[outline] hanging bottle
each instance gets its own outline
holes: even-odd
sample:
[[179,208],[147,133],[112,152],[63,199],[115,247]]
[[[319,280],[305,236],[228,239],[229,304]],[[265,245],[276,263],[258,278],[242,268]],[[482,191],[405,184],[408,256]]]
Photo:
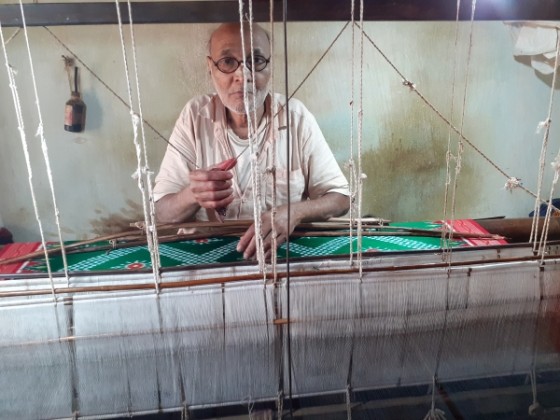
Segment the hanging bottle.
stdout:
[[82,99],[78,89],[78,68],[75,66],[74,77],[74,89],[71,93],[71,98],[66,102],[65,109],[65,113],[64,130],[71,132],[81,132],[85,129],[86,106]]

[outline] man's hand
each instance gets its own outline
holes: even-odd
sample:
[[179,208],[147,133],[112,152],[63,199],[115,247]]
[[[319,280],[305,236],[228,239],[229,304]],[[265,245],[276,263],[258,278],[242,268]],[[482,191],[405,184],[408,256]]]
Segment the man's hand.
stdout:
[[229,171],[236,163],[235,159],[229,159],[207,169],[201,169],[195,170],[190,173],[190,189],[196,202],[203,208],[216,209],[227,207],[233,200],[232,178],[233,174]]
[[[276,245],[277,247],[284,243],[300,221],[295,217],[293,212],[288,224],[288,206],[282,206],[277,209],[275,217],[276,235]],[[255,224],[252,224],[241,238],[237,246],[237,251],[242,252],[245,259],[252,259],[256,257],[257,247],[255,229]],[[273,242],[273,238],[272,213],[269,211],[261,215],[261,227],[263,242],[263,246],[266,260],[270,259]]]
[[[287,241],[297,225],[302,222],[321,221],[326,220],[332,217],[340,216],[347,212],[350,204],[349,197],[339,193],[333,192],[316,199],[293,203],[290,206],[290,216],[288,225],[288,205],[278,207],[275,215],[276,237],[276,245],[278,246]],[[245,259],[255,259],[257,246],[256,243],[255,226],[253,223],[241,238],[237,247],[237,251],[242,253]],[[261,219],[262,234],[264,251],[266,260],[270,259],[273,237],[271,217],[271,212],[269,211],[262,214]]]
[[190,172],[190,184],[179,192],[166,195],[156,202],[156,213],[159,222],[166,223],[176,223],[194,219],[195,214],[201,207],[209,209],[225,209],[233,200],[232,179],[233,175],[230,171],[236,164],[236,159],[229,159],[209,168],[194,170]]

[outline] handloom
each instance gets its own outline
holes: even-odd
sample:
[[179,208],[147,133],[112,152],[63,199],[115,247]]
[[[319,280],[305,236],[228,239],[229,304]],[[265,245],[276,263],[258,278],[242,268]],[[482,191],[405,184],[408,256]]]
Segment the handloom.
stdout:
[[[438,384],[517,375],[529,378],[533,399],[528,411],[538,405],[538,382],[543,373],[558,372],[558,327],[560,251],[557,243],[533,237],[535,245],[508,245],[493,237],[473,246],[458,236],[455,223],[424,225],[418,229],[438,228],[440,237],[368,236],[361,217],[361,185],[366,179],[360,168],[361,131],[358,135],[358,162],[350,161],[352,183],[358,206],[351,211],[358,228],[335,238],[294,238],[285,255],[281,250],[273,268],[241,261],[234,251],[235,238],[198,239],[188,243],[160,242],[154,225],[150,173],[143,146],[137,139],[143,120],[140,103],[134,112],[121,21],[119,17],[134,139],[138,160],[137,181],[143,197],[147,246],[109,248],[81,254],[65,253],[65,242],[60,238],[60,255],[49,256],[58,244],[21,244],[5,248],[1,257],[4,261],[18,246],[44,252],[43,258],[14,263],[0,282],[0,380],[4,392],[0,396],[0,418],[105,418],[180,410],[186,418],[209,407],[242,406],[250,419],[261,402],[280,419],[288,412],[298,414],[294,401],[325,395],[339,395],[342,407],[330,409],[349,419],[360,410],[358,395],[373,390],[428,385],[431,392],[425,396],[426,419],[444,418],[442,408],[454,412],[447,398],[436,399]],[[460,167],[462,144],[455,157],[448,151],[448,183],[452,220],[454,216],[454,191]],[[470,144],[461,130],[447,121],[461,143]],[[405,86],[425,100],[413,83],[399,73]],[[525,188],[497,167],[511,188]],[[457,163],[453,185],[450,176],[452,159]],[[352,31],[364,26],[355,22],[352,8]],[[129,4],[131,43],[134,39]],[[358,124],[361,130],[362,111],[358,109]],[[367,36],[361,29],[361,46]]]
[[[529,246],[494,244],[471,246],[456,240],[452,263],[442,261],[441,248],[436,245],[439,238],[416,238],[420,250],[364,252],[361,278],[347,260],[323,250],[323,258],[293,258],[290,270],[291,310],[287,313],[287,274],[285,264],[279,263],[277,277],[264,281],[255,263],[195,265],[200,256],[191,251],[192,264],[162,272],[158,293],[154,287],[151,271],[122,266],[121,272],[82,272],[70,276],[70,283],[56,275],[54,301],[46,275],[6,274],[0,282],[0,381],[6,391],[0,396],[1,418],[28,418],[113,417],[152,412],[179,411],[194,413],[209,407],[266,404],[281,412],[286,395],[279,391],[288,380],[286,366],[289,351],[293,376],[292,399],[321,395],[342,395],[350,408],[355,395],[373,389],[430,383],[434,377],[443,382],[528,373],[533,370],[554,371],[560,367],[557,354],[558,336],[553,323],[558,319],[560,260],[558,246],[550,246],[544,265]],[[215,239],[224,249],[230,249],[231,238]],[[304,245],[308,238],[295,239],[292,250]],[[40,273],[40,267],[27,266],[23,269]],[[208,245],[207,241],[193,241],[190,246]],[[421,224],[425,227],[440,228],[439,224]],[[334,239],[322,237],[323,245]],[[220,255],[220,245],[211,247]]]

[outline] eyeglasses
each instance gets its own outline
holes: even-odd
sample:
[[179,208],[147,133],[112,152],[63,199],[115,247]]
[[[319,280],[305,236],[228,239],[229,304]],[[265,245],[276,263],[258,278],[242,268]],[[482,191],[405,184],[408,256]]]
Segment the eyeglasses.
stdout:
[[[239,67],[242,63],[250,72],[252,69],[251,57],[249,57],[244,60],[237,60],[236,58],[227,56],[215,61],[209,56],[208,57],[217,68],[217,69],[223,73],[229,74],[235,72]],[[253,56],[254,71],[257,72],[263,71],[267,66],[270,61],[270,58],[266,59],[265,57],[258,55]]]

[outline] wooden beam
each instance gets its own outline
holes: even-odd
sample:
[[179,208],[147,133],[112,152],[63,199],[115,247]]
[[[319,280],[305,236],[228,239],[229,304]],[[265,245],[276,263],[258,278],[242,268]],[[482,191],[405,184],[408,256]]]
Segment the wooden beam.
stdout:
[[[141,24],[156,23],[213,23],[238,21],[238,0],[194,1],[178,2],[132,2],[133,22]],[[117,23],[116,5],[112,2],[91,3],[28,3],[23,5],[26,24],[30,26],[92,25]],[[364,0],[364,19],[368,21],[454,21],[456,17],[456,2],[448,0]],[[474,20],[560,20],[560,2],[556,0],[486,0],[477,2]],[[350,19],[350,1],[336,0],[287,0],[288,21],[345,21]],[[0,4],[0,21],[3,27],[15,27],[22,26],[22,18],[19,4]],[[253,10],[254,20],[262,22],[269,20],[269,0],[253,0]],[[459,14],[459,20],[469,20],[471,16],[471,2],[463,0]],[[274,0],[274,19],[279,22],[282,18],[282,0]],[[128,23],[127,3],[122,0],[120,4],[123,22]],[[356,19],[359,11],[356,6]]]
[[[477,223],[489,232],[493,234],[504,236],[509,243],[525,243],[529,242],[533,225],[533,218],[527,217],[525,218],[483,219],[477,220]],[[560,240],[560,217],[551,217],[549,224],[547,237],[549,241],[556,240]],[[538,219],[537,237],[541,237],[544,224],[544,217]]]

